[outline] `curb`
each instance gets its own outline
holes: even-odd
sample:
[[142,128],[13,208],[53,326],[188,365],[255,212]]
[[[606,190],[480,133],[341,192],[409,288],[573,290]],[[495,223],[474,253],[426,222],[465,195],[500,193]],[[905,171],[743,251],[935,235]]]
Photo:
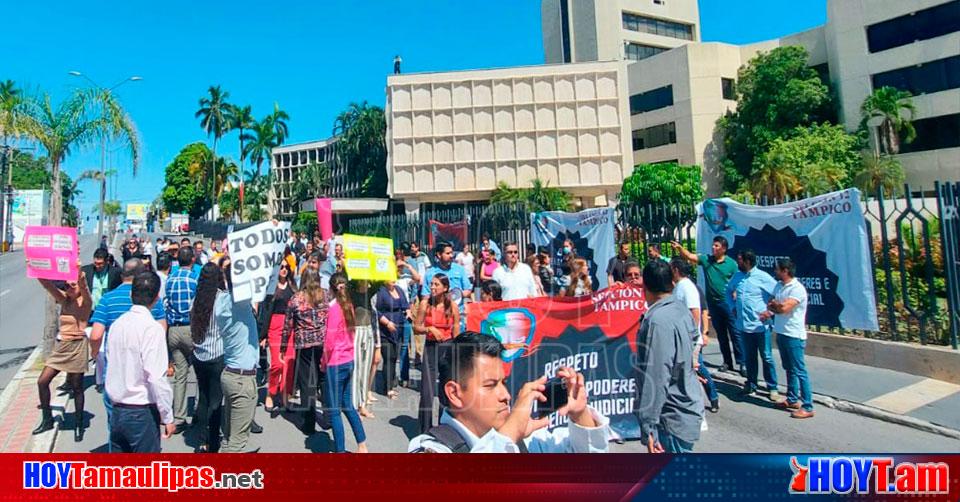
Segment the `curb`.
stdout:
[[[69,394],[58,394],[55,389],[65,381],[65,375],[62,373],[57,375],[51,383],[51,406],[54,416],[54,428],[42,434],[33,436],[28,444],[32,445],[29,450],[22,453],[51,453],[56,442],[69,398]],[[14,377],[9,382],[0,396],[0,417],[4,416],[10,407],[14,396],[25,380],[35,381],[39,377],[40,371],[32,369],[42,354],[42,344],[38,344],[21,366]],[[33,406],[33,403],[27,404],[21,402],[21,405]]]
[[[813,393],[813,401],[826,407],[837,410],[912,428],[918,430],[960,440],[960,430],[938,425],[925,420],[900,414],[831,396]],[[711,376],[716,380],[729,384],[734,384],[742,387],[747,380],[737,373],[722,371],[711,371]]]

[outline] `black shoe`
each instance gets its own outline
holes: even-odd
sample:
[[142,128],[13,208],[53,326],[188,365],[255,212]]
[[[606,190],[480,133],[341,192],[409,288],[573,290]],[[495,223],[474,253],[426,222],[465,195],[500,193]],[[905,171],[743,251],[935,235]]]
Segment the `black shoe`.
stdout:
[[52,412],[48,409],[42,411],[42,415],[41,422],[37,426],[32,432],[33,435],[37,435],[50,430],[54,428],[54,420],[52,414]]
[[74,437],[75,442],[82,442],[84,436],[85,430],[85,426],[82,413],[75,412],[74,415],[75,418]]
[[752,397],[757,395],[757,391],[756,388],[754,388],[747,386],[742,389],[741,394],[742,397]]
[[177,424],[176,426],[173,434],[180,434],[187,430],[189,426],[186,422],[182,422],[184,423]]
[[66,382],[56,388],[57,391],[65,393],[72,393],[73,388],[72,387],[69,383]]
[[250,429],[250,432],[254,434],[260,434],[263,432],[263,428],[256,421],[252,421]]
[[718,400],[711,400],[710,403],[710,407],[707,409],[712,413],[717,413],[719,410],[719,404]]
[[731,371],[733,370],[733,366],[729,364],[725,363],[724,363],[719,367],[718,371],[726,372],[727,371]]

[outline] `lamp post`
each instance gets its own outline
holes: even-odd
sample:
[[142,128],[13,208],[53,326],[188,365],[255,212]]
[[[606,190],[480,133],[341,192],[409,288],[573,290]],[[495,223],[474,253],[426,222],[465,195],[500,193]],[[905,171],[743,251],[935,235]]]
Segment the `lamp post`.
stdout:
[[[101,138],[101,159],[100,180],[101,184],[99,208],[100,214],[98,221],[98,239],[103,237],[103,231],[105,199],[107,186],[106,173],[106,145],[107,139],[105,134]],[[86,79],[91,84],[102,92],[109,93],[129,82],[134,82],[142,80],[142,77],[134,75],[121,80],[108,88],[101,86],[95,81],[88,76],[78,71],[68,71],[69,75]]]

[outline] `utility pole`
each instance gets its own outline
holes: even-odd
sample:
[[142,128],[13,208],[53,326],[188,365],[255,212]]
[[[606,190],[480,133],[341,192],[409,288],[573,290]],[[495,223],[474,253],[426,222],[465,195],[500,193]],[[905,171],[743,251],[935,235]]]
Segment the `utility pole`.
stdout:
[[0,206],[0,237],[2,244],[0,244],[0,251],[4,252],[8,251],[7,228],[11,219],[9,218],[12,207],[12,169],[9,165],[9,157],[11,149],[10,145],[3,145],[0,160],[0,180],[7,178],[6,188],[2,192],[3,198],[3,202]]

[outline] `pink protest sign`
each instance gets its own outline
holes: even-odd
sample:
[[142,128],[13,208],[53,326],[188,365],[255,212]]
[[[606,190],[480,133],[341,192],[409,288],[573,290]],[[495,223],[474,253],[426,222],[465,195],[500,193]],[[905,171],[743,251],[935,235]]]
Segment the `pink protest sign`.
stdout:
[[77,238],[77,229],[73,227],[33,226],[26,226],[23,240],[25,257],[27,261],[27,277],[55,280],[76,281],[78,277],[78,270],[77,265],[79,253]]
[[321,238],[325,241],[329,239],[332,235],[332,200],[328,198],[317,198],[315,201],[318,219],[318,224]]

